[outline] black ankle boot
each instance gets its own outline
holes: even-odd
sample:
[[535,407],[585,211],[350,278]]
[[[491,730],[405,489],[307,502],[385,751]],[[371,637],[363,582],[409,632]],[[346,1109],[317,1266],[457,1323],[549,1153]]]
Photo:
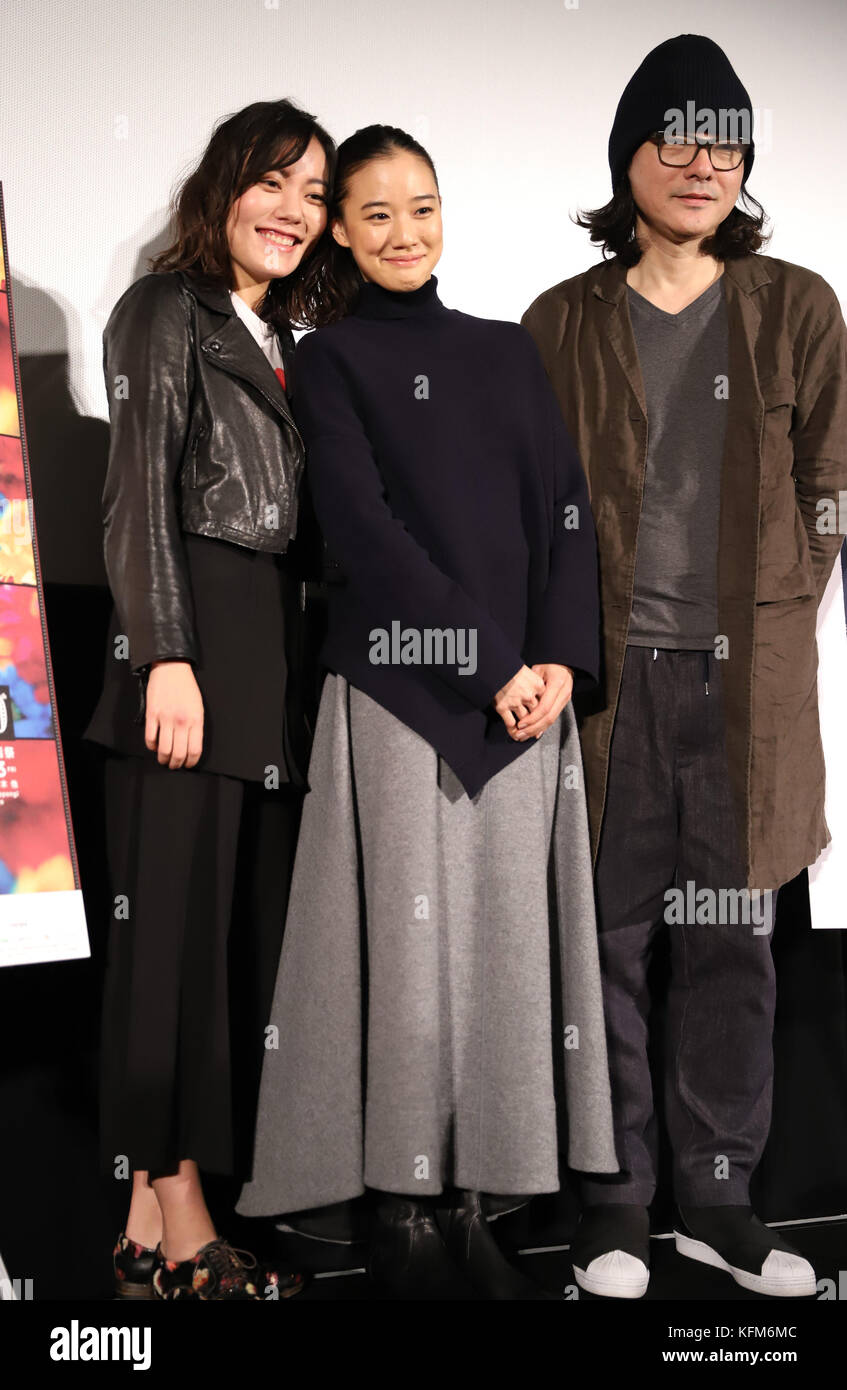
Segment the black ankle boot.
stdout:
[[473,1299],[473,1291],[463,1279],[451,1259],[427,1200],[380,1192],[376,1195],[371,1226],[367,1272],[375,1287],[386,1296],[399,1299],[432,1300]]
[[542,1289],[508,1262],[494,1239],[480,1205],[480,1193],[463,1189],[454,1191],[448,1205],[439,1206],[439,1219],[447,1248],[457,1265],[481,1298],[491,1300],[559,1300],[561,1296]]

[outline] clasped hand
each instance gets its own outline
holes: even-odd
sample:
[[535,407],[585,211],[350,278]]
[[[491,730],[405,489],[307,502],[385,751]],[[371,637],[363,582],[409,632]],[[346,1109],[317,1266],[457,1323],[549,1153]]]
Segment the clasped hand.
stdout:
[[553,663],[542,663],[528,667],[524,665],[508,683],[499,691],[494,700],[494,706],[514,741],[523,741],[532,737],[537,738],[552,725],[571,698],[573,687],[573,672],[571,668]]

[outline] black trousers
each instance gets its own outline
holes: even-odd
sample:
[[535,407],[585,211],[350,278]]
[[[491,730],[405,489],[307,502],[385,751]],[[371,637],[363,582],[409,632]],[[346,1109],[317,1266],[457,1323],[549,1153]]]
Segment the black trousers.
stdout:
[[[598,925],[617,1154],[622,1173],[582,1180],[583,1201],[649,1204],[656,1188],[657,1133],[648,1052],[648,965],[657,932],[669,933],[670,983],[666,1002],[665,1105],[676,1201],[703,1206],[747,1203],[750,1176],[761,1156],[771,1123],[775,981],[771,947],[775,894],[741,903],[722,891],[747,887],[726,760],[720,662],[712,653],[629,647],[626,654],[611,747],[607,797],[596,870]],[[687,896],[684,910],[665,895],[676,886]]]
[[249,1177],[261,1065],[286,912],[303,793],[287,784],[272,792],[261,784],[192,769],[167,769],[152,754],[147,758],[111,754],[104,765],[108,863],[115,915],[110,925],[103,1002],[101,1062],[101,1164],[110,1173],[124,1159],[132,1169],[172,1170],[180,1159],[191,1158],[209,1172]]

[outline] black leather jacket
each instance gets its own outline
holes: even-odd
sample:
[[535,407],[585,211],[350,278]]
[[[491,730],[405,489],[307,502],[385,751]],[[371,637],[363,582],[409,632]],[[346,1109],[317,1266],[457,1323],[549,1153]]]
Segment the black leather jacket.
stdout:
[[[304,448],[281,383],[234,310],[227,289],[203,287],[183,272],[149,273],[132,284],[115,304],[103,333],[103,358],[111,421],[108,469],[103,495],[104,551],[108,579],[129,647],[131,667],[144,678],[152,662],[169,657],[197,661],[192,600],[180,530],[220,538],[256,550],[286,553],[297,526]],[[280,344],[288,385],[295,342],[290,332]]]

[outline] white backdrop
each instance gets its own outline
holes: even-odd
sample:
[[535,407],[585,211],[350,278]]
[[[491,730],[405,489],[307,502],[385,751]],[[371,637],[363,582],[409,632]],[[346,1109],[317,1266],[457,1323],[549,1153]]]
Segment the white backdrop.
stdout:
[[[600,258],[585,233],[569,221],[571,212],[605,203],[610,192],[606,147],[616,103],[627,80],[650,47],[680,32],[705,33],[723,46],[749,92],[756,112],[757,153],[750,186],[773,219],[769,254],[814,267],[847,301],[847,264],[843,251],[847,198],[840,141],[847,131],[847,7],[842,0],[711,0],[656,0],[647,7],[622,0],[290,0],[5,0],[2,13],[4,70],[0,100],[0,179],[3,183],[20,354],[67,354],[69,390],[80,416],[108,419],[101,363],[101,333],[111,307],[126,285],[147,269],[143,259],[163,244],[169,194],[202,152],[215,120],[253,101],[288,96],[315,114],[338,141],[374,120],[404,127],[422,141],[436,162],[443,199],[446,250],[437,272],[443,301],[468,312],[516,320],[540,291]],[[822,664],[840,678],[826,694],[826,746],[830,796],[847,782],[847,744],[843,728],[844,610],[821,625]],[[832,852],[814,895],[816,922],[847,926],[847,814],[833,802],[831,829],[842,825],[841,846]]]

